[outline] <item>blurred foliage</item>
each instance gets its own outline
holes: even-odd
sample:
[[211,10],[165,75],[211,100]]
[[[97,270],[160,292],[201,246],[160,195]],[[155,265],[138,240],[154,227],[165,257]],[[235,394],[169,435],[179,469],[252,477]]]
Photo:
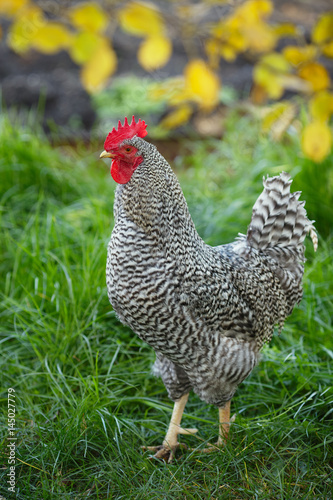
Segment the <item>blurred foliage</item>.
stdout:
[[104,126],[104,122],[108,122],[108,127],[120,117],[125,116],[128,112],[128,103],[131,102],[131,110],[134,115],[145,115],[149,114],[162,113],[165,107],[161,100],[151,100],[150,95],[155,83],[152,78],[139,78],[134,75],[123,77],[115,77],[112,85],[93,95],[92,98],[100,120]]
[[117,71],[117,57],[111,43],[121,30],[131,36],[142,39],[137,54],[139,64],[148,72],[158,70],[167,64],[172,54],[174,40],[181,40],[189,58],[181,76],[157,84],[151,93],[155,99],[167,101],[170,113],[163,118],[162,125],[167,129],[175,128],[187,122],[198,109],[203,114],[209,114],[219,103],[221,81],[217,73],[221,59],[231,62],[241,53],[254,62],[252,100],[256,104],[264,104],[270,100],[280,100],[288,90],[306,96],[307,108],[299,127],[300,107],[291,100],[280,102],[266,108],[263,113],[262,129],[276,140],[280,140],[288,128],[296,122],[304,155],[315,162],[322,162],[328,155],[332,146],[332,133],[329,122],[333,113],[333,98],[331,78],[325,64],[328,58],[333,58],[333,12],[325,13],[319,17],[312,28],[310,40],[306,41],[302,28],[291,23],[269,23],[274,6],[271,0],[249,0],[232,3],[225,0],[202,0],[198,2],[167,2],[159,8],[155,4],[136,1],[82,2],[66,7],[57,2],[39,2],[35,0],[2,0],[0,7],[0,16],[9,19],[10,23],[6,37],[7,44],[16,52],[22,55],[33,49],[49,55],[66,49],[73,60],[81,66],[81,79],[83,85],[89,93],[96,93],[106,86],[110,78]]

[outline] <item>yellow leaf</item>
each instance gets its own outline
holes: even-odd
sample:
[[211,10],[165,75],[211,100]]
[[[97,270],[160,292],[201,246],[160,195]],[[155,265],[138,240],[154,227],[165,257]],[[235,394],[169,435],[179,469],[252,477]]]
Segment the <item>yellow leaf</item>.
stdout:
[[69,53],[75,63],[82,64],[91,59],[92,55],[97,48],[102,39],[100,35],[87,31],[83,32],[80,32],[73,36],[69,49]]
[[218,101],[218,95],[220,87],[220,83],[218,78],[207,65],[205,61],[198,59],[194,59],[185,68],[184,72],[185,78],[185,88],[192,97],[192,99],[198,102],[203,109],[209,109],[215,106]]
[[170,78],[166,80],[163,80],[152,85],[150,92],[150,97],[155,100],[168,100],[176,87],[176,89],[184,88],[184,77],[173,77],[175,78]]
[[238,20],[234,19],[230,19],[225,23],[224,30],[224,40],[226,44],[234,49],[237,53],[246,50],[248,47],[248,41],[242,29],[239,25]]
[[325,56],[331,58],[333,58],[333,40],[329,42],[322,46],[322,51]]
[[117,62],[116,56],[112,48],[108,39],[104,38],[93,53],[91,57],[82,68],[81,73],[81,80],[86,90],[91,93],[95,92],[101,89],[105,86],[108,79],[114,72],[116,70]]
[[[221,44],[220,45],[219,52],[220,54],[226,61],[231,62],[235,60],[237,56],[239,51],[233,46],[227,43],[223,43]],[[218,66],[217,64],[213,64],[214,68],[218,69],[217,68]],[[214,62],[212,58],[211,57],[210,61]]]
[[330,78],[328,73],[325,67],[320,64],[316,62],[309,62],[301,66],[298,71],[298,75],[303,79],[307,81],[311,86],[312,90],[316,92],[317,91],[325,89],[329,87],[330,83]]
[[296,114],[296,109],[295,105],[290,102],[285,101],[273,105],[269,108],[262,121],[262,130],[265,132],[271,132],[272,137],[276,140],[280,140],[282,136],[289,126],[294,118]]
[[122,28],[124,30],[131,34],[138,36],[157,36],[164,32],[164,23],[160,13],[155,6],[147,3],[135,2],[131,2],[119,12],[119,21]]
[[258,22],[260,20],[267,18],[271,13],[273,9],[273,3],[269,0],[248,0],[235,9],[234,15],[240,19],[244,24],[250,24]]
[[309,109],[310,113],[315,120],[324,121],[328,120],[333,112],[333,94],[325,90],[322,90],[314,95],[309,102]]
[[231,17],[220,21],[211,29],[212,38],[208,39],[205,45],[206,52],[209,57],[212,66],[217,68],[220,56],[221,56],[228,61],[233,61],[239,52],[244,51],[247,47],[248,43],[245,37],[240,30],[240,23],[238,19],[234,17]]
[[291,37],[296,36],[300,33],[298,29],[294,24],[290,23],[282,23],[275,26],[273,26],[273,29],[275,34],[278,38],[287,37]]
[[317,52],[317,48],[313,45],[308,45],[303,47],[293,46],[286,46],[283,50],[283,54],[287,61],[296,66],[302,63],[310,61],[316,58]]
[[28,5],[29,1],[30,0],[1,0],[0,5],[0,16],[4,16],[9,17],[15,16],[19,14],[20,10]]
[[274,123],[280,116],[283,112],[285,108],[285,102],[279,102],[279,103],[272,105],[264,112],[264,116],[261,123],[261,127],[263,132],[268,132]]
[[42,25],[33,36],[31,41],[33,47],[39,51],[45,54],[53,54],[57,52],[62,49],[67,48],[71,40],[71,34],[61,23],[53,22],[47,22]]
[[192,107],[188,104],[184,104],[169,113],[160,123],[164,128],[168,129],[172,129],[180,126],[188,122],[192,114]]
[[11,25],[9,29],[8,38],[8,44],[12,50],[18,53],[26,53],[31,47],[33,38],[40,28],[44,26],[45,22],[42,10],[38,7],[34,5],[31,5],[20,11],[19,15]]
[[281,73],[285,73],[289,71],[290,67],[289,63],[288,62],[283,55],[276,52],[272,52],[272,53],[265,55],[261,58],[260,63],[266,66],[273,72]]
[[70,9],[69,16],[71,21],[73,25],[77,28],[81,30],[88,31],[95,33],[104,31],[108,24],[108,17],[107,13],[103,10],[99,4],[95,2],[79,3]]
[[330,152],[332,144],[332,136],[331,131],[328,125],[320,121],[314,121],[305,127],[302,136],[302,149],[305,155],[309,158],[316,162],[321,162]]
[[150,36],[144,40],[140,46],[138,53],[138,60],[140,64],[144,69],[148,71],[152,71],[162,67],[167,63],[170,58],[172,51],[172,45],[168,37],[161,35],[156,36]]
[[312,32],[312,39],[314,43],[321,44],[327,41],[332,38],[333,34],[333,12],[329,12],[321,16],[315,25]]
[[254,24],[244,24],[241,31],[247,42],[247,47],[251,50],[258,53],[267,52],[271,51],[275,46],[277,41],[277,37],[272,27],[265,23],[260,20]]
[[261,86],[267,93],[269,97],[276,99],[280,98],[283,94],[285,77],[290,68],[288,61],[280,53],[273,52],[262,57],[258,64],[254,68],[253,77],[255,82]]
[[233,27],[237,28],[243,39],[243,46],[242,51],[246,48],[258,53],[271,51],[275,46],[278,38],[273,27],[267,24],[265,20],[271,13],[273,9],[273,3],[269,0],[248,0],[235,9],[234,13],[229,19]]
[[152,99],[160,101],[164,101],[168,102],[172,106],[177,106],[184,103],[186,100],[191,100],[192,96],[185,87],[185,80],[183,76],[177,76],[179,77],[170,78],[164,81],[155,84],[150,91],[150,95]]

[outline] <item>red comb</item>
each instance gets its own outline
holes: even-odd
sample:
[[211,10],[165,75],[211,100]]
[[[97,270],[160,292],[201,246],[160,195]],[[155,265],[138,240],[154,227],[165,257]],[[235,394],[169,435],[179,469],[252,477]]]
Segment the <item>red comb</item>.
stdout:
[[146,136],[147,134],[146,128],[147,126],[143,120],[139,119],[137,123],[135,122],[135,118],[133,115],[131,124],[129,124],[126,116],[124,120],[124,126],[119,119],[118,125],[118,129],[113,128],[106,138],[104,145],[104,150],[108,151],[117,147],[119,143],[120,143],[126,139],[130,139],[136,135],[142,138]]

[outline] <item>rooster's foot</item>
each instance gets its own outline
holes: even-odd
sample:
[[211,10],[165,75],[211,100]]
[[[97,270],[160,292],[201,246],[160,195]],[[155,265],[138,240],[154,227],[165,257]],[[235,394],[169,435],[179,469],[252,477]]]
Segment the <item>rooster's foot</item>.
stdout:
[[176,428],[175,426],[171,426],[171,433],[169,427],[169,432],[164,440],[162,445],[156,446],[144,446],[140,448],[145,451],[156,452],[152,458],[162,459],[167,462],[171,463],[176,454],[176,452],[179,448],[183,450],[187,450],[187,445],[178,442],[177,437],[179,434],[188,435],[192,435],[196,433],[198,429],[190,429]]
[[[229,412],[230,405],[228,405],[226,409],[227,410],[223,409],[219,411],[220,415],[220,431],[218,439],[216,443],[212,444],[208,443],[208,447],[203,449],[191,449],[189,450],[204,453],[209,453],[218,451],[222,449],[226,445],[228,437],[230,426],[236,419],[236,413],[230,419]],[[227,415],[228,420],[224,419]],[[226,416],[226,412],[228,413]]]
[[154,458],[162,459],[170,463],[175,456],[177,449],[180,447],[184,449],[188,449],[185,445],[178,443],[178,434],[189,435],[196,434],[197,429],[185,429],[181,427],[181,420],[184,409],[188,398],[188,394],[184,394],[179,400],[175,401],[172,415],[169,427],[165,438],[162,445],[154,447],[143,447],[141,449],[155,452]]
[[184,451],[186,451],[188,447],[184,444],[178,443],[177,444],[171,447],[168,446],[164,444],[157,446],[143,446],[140,448],[144,451],[154,452],[154,455],[148,458],[152,459],[157,458],[157,459],[161,459],[168,463],[171,463],[175,457],[177,449],[179,448]]

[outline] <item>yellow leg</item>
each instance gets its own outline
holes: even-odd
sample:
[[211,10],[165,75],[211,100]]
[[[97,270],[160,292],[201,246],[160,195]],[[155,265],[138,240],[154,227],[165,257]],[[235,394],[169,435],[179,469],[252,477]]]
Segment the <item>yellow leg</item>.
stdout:
[[230,401],[228,401],[225,406],[224,408],[219,408],[219,435],[218,440],[216,444],[221,447],[221,446],[225,445],[226,441],[227,440],[230,427]]
[[214,445],[210,444],[208,448],[203,449],[202,452],[207,453],[212,452],[217,450],[225,445],[227,440],[231,423],[235,421],[235,415],[230,418],[230,400],[223,408],[219,408],[219,434],[217,442]]
[[179,445],[178,438],[178,434],[193,434],[197,432],[197,429],[183,429],[180,425],[185,406],[187,402],[189,394],[185,394],[185,395],[175,402],[173,410],[171,419],[168,430],[164,440],[162,446],[152,447],[143,447],[143,449],[152,451],[156,451],[155,456],[157,458],[162,458],[166,460],[168,457],[168,462],[171,462]]
[[180,427],[182,417],[188,398],[189,394],[185,394],[187,395],[182,396],[179,400],[175,402],[171,419],[167,433],[165,438],[163,442],[163,446],[172,450],[174,448],[179,444],[177,437],[180,434],[192,434],[197,432],[197,429],[184,429]]

